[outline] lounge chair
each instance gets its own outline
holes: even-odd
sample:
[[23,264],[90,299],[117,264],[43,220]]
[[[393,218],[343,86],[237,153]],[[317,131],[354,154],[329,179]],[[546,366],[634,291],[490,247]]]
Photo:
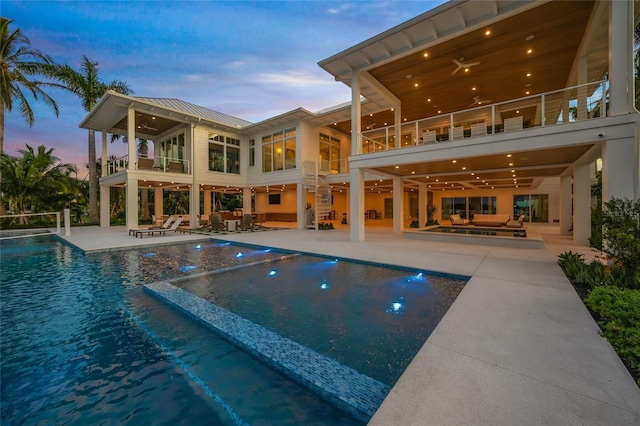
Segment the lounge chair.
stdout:
[[156,229],[152,228],[144,230],[139,230],[135,231],[135,238],[139,237],[141,238],[145,235],[149,235],[153,236],[156,233],[158,233],[165,236],[167,231],[181,232],[185,231],[182,229],[178,229],[178,228],[182,222],[182,217],[178,217],[173,224],[169,229]]
[[257,227],[257,225],[254,220],[252,214],[244,214],[242,219],[238,225],[237,224],[237,229],[244,231],[249,230],[254,231]]
[[451,214],[450,217],[451,224],[456,226],[460,225],[464,226],[465,225],[469,225],[470,221],[467,219],[462,219],[459,214]]
[[464,139],[464,129],[461,125],[457,127],[452,127],[451,132],[451,136],[450,140]]
[[472,124],[471,127],[471,137],[474,137],[487,135],[487,126],[486,121],[481,121],[483,122]]
[[525,216],[524,215],[520,215],[517,220],[511,220],[507,222],[505,226],[508,228],[522,228]]
[[[157,226],[153,225],[145,229],[130,229],[129,231],[129,235],[131,236],[133,235],[137,237],[137,232],[141,231],[145,231],[154,230],[159,232],[160,231],[165,231],[169,228],[172,221],[174,220],[175,216],[169,216],[169,217],[161,226]],[[155,219],[154,222],[155,224]]]
[[212,213],[209,217],[209,225],[205,229],[215,231],[229,231],[228,224],[222,218],[221,213]]

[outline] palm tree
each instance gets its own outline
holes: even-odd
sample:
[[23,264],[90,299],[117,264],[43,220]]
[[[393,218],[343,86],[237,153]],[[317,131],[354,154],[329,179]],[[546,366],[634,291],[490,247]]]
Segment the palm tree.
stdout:
[[34,114],[25,93],[29,91],[36,101],[41,98],[45,103],[53,108],[57,117],[60,111],[55,101],[43,91],[42,86],[59,86],[57,83],[33,80],[29,78],[38,75],[49,75],[54,66],[50,57],[37,50],[31,48],[30,40],[18,29],[11,32],[9,26],[13,21],[4,17],[0,17],[0,120],[0,153],[3,153],[5,111],[11,112],[16,104],[22,116],[30,127],[34,123]]
[[[83,108],[88,112],[92,111],[95,106],[107,90],[112,90],[127,95],[133,92],[124,81],[112,80],[109,84],[103,83],[100,79],[98,73],[98,63],[89,59],[85,54],[80,65],[80,70],[76,71],[68,65],[64,65],[57,67],[54,77],[64,83],[65,87],[78,96],[81,100]],[[98,224],[98,180],[96,164],[95,131],[89,129],[88,136],[89,193],[89,224]]]
[[[48,149],[43,145],[38,146],[36,151],[30,146],[26,144],[27,150],[19,150],[23,157],[13,157],[4,153],[0,154],[0,169],[4,177],[1,183],[2,192],[9,196],[18,213],[24,213],[28,206],[33,211],[37,209],[39,199],[49,197],[51,193],[57,194],[59,189],[62,189],[72,169],[70,165],[61,163],[59,158],[52,155],[54,148]],[[24,218],[21,218],[21,223],[24,223]]]

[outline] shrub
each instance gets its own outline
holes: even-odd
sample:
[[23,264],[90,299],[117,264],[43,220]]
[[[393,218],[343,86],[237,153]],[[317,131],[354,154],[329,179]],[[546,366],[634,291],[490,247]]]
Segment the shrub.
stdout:
[[591,309],[596,315],[602,334],[610,343],[627,366],[636,380],[636,382],[640,387],[640,290],[630,289],[624,289],[608,286],[596,286],[584,301],[585,305]]
[[625,286],[632,288],[640,288],[640,248],[640,200],[618,199],[614,198],[604,204],[602,221],[603,225],[603,251],[612,259],[625,270],[626,281]]

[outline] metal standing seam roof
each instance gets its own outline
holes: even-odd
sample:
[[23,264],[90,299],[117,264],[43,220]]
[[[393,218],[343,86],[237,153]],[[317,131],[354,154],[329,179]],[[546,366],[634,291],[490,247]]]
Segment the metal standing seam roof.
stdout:
[[136,97],[135,98],[143,102],[152,103],[198,117],[204,118],[210,120],[236,128],[242,128],[254,124],[248,121],[200,106],[174,98],[158,98]]

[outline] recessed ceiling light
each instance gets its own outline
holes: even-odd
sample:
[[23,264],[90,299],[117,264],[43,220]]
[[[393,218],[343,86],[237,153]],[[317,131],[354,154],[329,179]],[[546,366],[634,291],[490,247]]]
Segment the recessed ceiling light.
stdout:
[[464,70],[465,74],[467,72],[469,72],[469,68],[465,68]]
[[472,87],[472,91],[476,91],[476,87]]
[[511,154],[507,154],[507,156],[509,159],[512,155]]
[[453,163],[456,163],[458,161],[456,160],[452,160]]
[[531,77],[531,73],[527,73],[526,76],[527,77]]
[[429,55],[426,51],[423,55],[423,57],[427,58]]
[[427,98],[427,102],[431,102],[431,98]]
[[532,54],[533,50],[532,49],[528,49],[527,52],[527,54]]
[[534,39],[535,36],[532,34],[530,35],[529,35],[524,39],[527,41],[532,41],[530,40]]
[[491,35],[491,31],[490,30],[486,30],[485,33],[486,37],[487,36]]
[[398,167],[400,166],[395,166],[396,169],[400,168]]
[[414,83],[414,87],[418,87],[419,86],[418,83]]

